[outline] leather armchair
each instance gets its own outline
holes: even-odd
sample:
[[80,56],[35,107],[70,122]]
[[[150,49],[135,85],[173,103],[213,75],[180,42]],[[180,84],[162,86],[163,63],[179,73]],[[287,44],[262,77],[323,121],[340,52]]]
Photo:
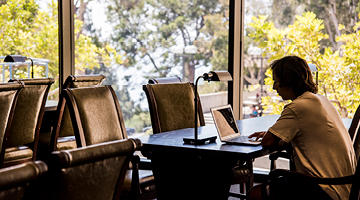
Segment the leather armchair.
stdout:
[[[83,88],[69,88],[64,91],[67,105],[68,104],[77,145],[77,147],[83,147],[90,145],[111,141],[124,139],[128,138],[119,102],[112,87],[107,85],[108,86],[98,86]],[[122,194],[122,198],[127,199],[139,199],[156,198],[156,192],[154,186],[154,179],[151,170],[138,170],[138,162],[132,162],[131,170],[128,170],[125,180],[125,184],[129,190],[125,189]],[[134,159],[131,161],[135,161],[138,159]]]
[[38,79],[13,79],[8,82],[12,82],[25,83],[24,88],[20,91],[15,109],[11,127],[7,139],[4,144],[6,148],[4,158],[4,162],[3,166],[9,166],[32,160],[32,161],[36,161],[36,156],[39,137],[40,129],[44,112],[45,104],[50,87],[54,82],[54,78],[40,78]]
[[[55,121],[53,132],[51,133],[50,146],[50,151],[63,150],[77,148],[73,129],[70,115],[68,107],[66,103],[66,100],[63,94],[60,94],[57,110],[57,118],[53,121]],[[80,75],[76,76],[71,74],[65,81],[62,88],[65,89],[70,88],[74,88],[89,87],[97,85],[101,85],[106,78],[104,75]],[[50,139],[45,139],[48,141],[43,143],[49,143],[48,140]]]
[[126,172],[129,166],[129,162],[133,155],[134,151],[141,147],[141,142],[137,139],[126,139],[124,140],[118,140],[91,145],[81,148],[58,151],[53,152],[49,161],[48,160],[49,170],[49,175],[47,180],[48,186],[45,191],[47,191],[48,195],[45,199],[60,200],[68,199],[66,200],[86,200],[90,199],[95,200],[115,200],[120,199],[120,197]]

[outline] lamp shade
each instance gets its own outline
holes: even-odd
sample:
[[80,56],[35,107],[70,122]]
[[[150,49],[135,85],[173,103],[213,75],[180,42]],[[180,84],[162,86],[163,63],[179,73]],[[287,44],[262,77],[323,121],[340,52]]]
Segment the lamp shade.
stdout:
[[308,63],[309,69],[310,67],[311,72],[317,72],[318,71],[316,65],[314,64]]
[[7,55],[4,60],[4,62],[25,62],[26,57],[19,55]]
[[206,73],[202,76],[204,76],[204,80],[209,82],[212,81],[231,81],[233,80],[229,72],[227,71],[211,71],[208,73]]

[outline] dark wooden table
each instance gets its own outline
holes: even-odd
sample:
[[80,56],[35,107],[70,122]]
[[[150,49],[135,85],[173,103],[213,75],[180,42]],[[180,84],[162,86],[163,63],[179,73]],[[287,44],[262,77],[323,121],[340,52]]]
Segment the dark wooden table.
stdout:
[[[217,138],[216,143],[201,145],[188,145],[183,143],[183,137],[193,137],[194,133],[194,128],[189,128],[145,136],[138,138],[143,142],[142,154],[151,158],[159,200],[164,199],[227,199],[227,195],[231,184],[229,183],[231,175],[229,170],[234,166],[235,161],[244,161],[247,167],[252,173],[253,169],[253,159],[272,153],[268,150],[264,149],[260,146],[230,145],[223,143]],[[265,131],[274,124],[280,115],[270,115],[261,117],[245,119],[237,121],[240,132],[244,135],[249,135],[257,131]],[[217,136],[217,131],[215,125],[208,125],[199,128],[199,135],[210,136]],[[343,119],[344,124],[348,129],[352,119]],[[247,184],[247,188],[253,186],[253,173],[250,180]]]
[[[248,168],[252,173],[253,167],[253,159],[269,154],[269,150],[265,150],[260,146],[230,145],[221,142],[218,137],[215,143],[203,145],[187,145],[183,143],[183,137],[193,137],[194,133],[194,128],[183,129],[146,136],[138,138],[143,142],[142,154],[151,158],[159,199],[193,199],[220,198],[225,199],[229,190],[231,183],[226,183],[231,175],[229,171],[236,163],[235,162],[240,160],[245,162]],[[266,131],[269,127],[275,123],[279,116],[276,115],[246,119],[237,121],[240,132],[244,135],[249,135],[257,131]],[[208,125],[199,128],[199,135],[210,136],[218,136],[215,125]],[[247,186],[252,186],[253,182],[253,177],[252,175]]]

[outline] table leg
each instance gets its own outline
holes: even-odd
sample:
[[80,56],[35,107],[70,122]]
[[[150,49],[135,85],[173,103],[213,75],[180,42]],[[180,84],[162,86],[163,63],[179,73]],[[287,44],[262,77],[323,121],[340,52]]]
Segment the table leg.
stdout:
[[253,186],[254,175],[253,172],[253,160],[251,159],[249,160],[247,160],[246,163],[246,167],[249,169],[250,173],[250,178],[248,182],[246,184],[246,192],[248,192]]

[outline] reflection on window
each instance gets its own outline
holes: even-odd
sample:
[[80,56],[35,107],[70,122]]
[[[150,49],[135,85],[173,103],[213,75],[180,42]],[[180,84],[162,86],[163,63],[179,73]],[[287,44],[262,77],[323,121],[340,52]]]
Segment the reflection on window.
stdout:
[[[168,1],[112,1],[97,2],[99,1],[83,2],[79,1],[76,5],[76,14],[75,18],[76,30],[75,35],[76,39],[75,56],[76,74],[94,74],[101,73],[107,76],[103,84],[112,84],[118,96],[128,131],[136,133],[151,133],[151,125],[147,101],[145,94],[142,90],[142,85],[147,83],[148,79],[162,77],[179,77],[185,82],[194,82],[194,79],[203,74],[212,70],[228,70],[229,1],[220,0],[195,2],[191,1],[179,1],[171,5]],[[205,113],[211,118],[210,107],[227,104],[227,83],[208,83],[200,82],[198,87]]]

